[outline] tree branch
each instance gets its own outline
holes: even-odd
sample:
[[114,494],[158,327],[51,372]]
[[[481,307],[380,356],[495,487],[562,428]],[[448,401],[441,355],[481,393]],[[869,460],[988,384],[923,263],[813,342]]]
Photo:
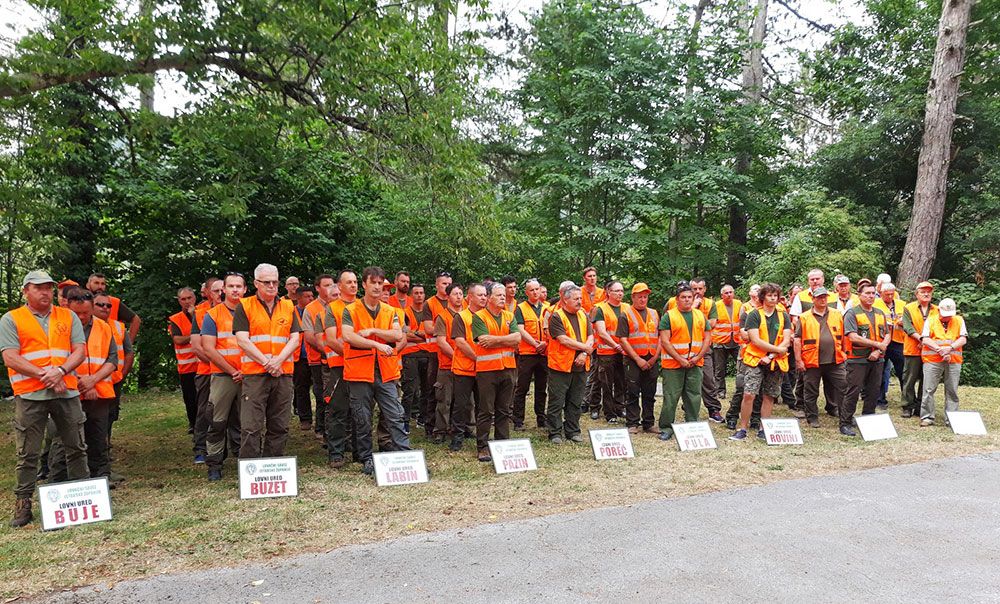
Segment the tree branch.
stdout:
[[812,27],[827,34],[833,29],[833,26],[818,23],[806,17],[800,13],[785,0],[776,0],[778,4],[780,4],[784,7],[796,17],[805,22]]

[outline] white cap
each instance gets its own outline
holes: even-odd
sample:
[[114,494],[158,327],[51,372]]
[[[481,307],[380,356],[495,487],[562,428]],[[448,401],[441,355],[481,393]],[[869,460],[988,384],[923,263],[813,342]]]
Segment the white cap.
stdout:
[[884,273],[880,274],[879,274],[876,280],[876,283],[879,284],[891,282],[891,278],[888,274]]
[[953,317],[956,313],[956,304],[954,300],[950,298],[943,298],[938,306],[938,312],[941,317]]

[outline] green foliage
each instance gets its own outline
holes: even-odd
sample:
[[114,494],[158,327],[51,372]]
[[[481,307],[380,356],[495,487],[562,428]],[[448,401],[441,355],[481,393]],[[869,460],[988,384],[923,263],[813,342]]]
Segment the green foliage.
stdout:
[[956,302],[958,312],[965,319],[968,332],[968,342],[965,347],[961,379],[963,384],[978,386],[1000,386],[1000,365],[996,362],[1000,355],[1000,294],[1000,287],[993,283],[987,285],[964,282],[953,279],[936,283],[935,299],[939,300],[945,297],[953,298]]

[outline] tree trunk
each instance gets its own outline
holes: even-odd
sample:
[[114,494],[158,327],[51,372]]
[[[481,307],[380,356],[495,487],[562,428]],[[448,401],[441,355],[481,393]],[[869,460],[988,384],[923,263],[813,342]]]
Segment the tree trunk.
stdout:
[[[149,75],[148,81],[144,81],[140,87],[140,109],[151,112],[154,110],[154,95],[156,76],[155,72]],[[151,19],[155,0],[141,0],[140,9],[142,13],[147,19]]]
[[951,154],[951,143],[961,75],[965,58],[966,40],[974,0],[944,0],[939,26],[935,55],[926,100],[923,138],[919,155],[917,176],[912,212],[902,259],[899,266],[897,282],[905,291],[909,291],[919,282],[929,277],[935,260],[947,196],[947,180]]
[[[768,0],[757,0],[746,29],[751,30],[750,46],[747,52],[742,77],[742,85],[744,101],[747,105],[758,105],[761,99],[763,83],[763,68],[762,49],[765,36]],[[729,219],[729,242],[727,256],[726,276],[730,283],[739,283],[739,277],[744,271],[748,229],[748,218],[744,204],[736,203],[730,206]],[[737,158],[735,169],[739,174],[748,174],[753,159],[746,153]]]

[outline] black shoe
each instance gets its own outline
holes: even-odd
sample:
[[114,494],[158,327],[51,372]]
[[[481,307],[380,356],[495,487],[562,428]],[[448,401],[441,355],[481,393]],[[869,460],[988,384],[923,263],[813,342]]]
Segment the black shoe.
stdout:
[[515,424],[513,428],[516,431],[523,431],[526,429],[525,428],[524,424]]
[[222,480],[222,473],[221,469],[208,469],[208,481],[212,482]]
[[828,407],[826,409],[825,407],[825,412],[829,415],[833,417],[837,417],[838,415],[836,408]]
[[876,404],[876,409],[881,410],[887,410],[888,408],[888,403],[886,402],[880,402]]
[[901,417],[906,418],[911,418],[915,415],[912,409],[906,408],[908,409],[903,409],[901,416]]
[[597,420],[599,417],[599,412],[597,411],[592,411],[590,414],[590,418],[593,420]]
[[759,430],[761,425],[759,420],[751,420],[749,427],[752,430]]
[[464,440],[461,436],[454,436],[451,441],[449,446],[449,450],[453,452],[457,452],[461,450]]
[[[403,431],[405,435],[409,435],[410,433],[410,422],[404,420],[403,425]],[[420,426],[419,422],[417,426]]]
[[49,469],[47,465],[40,466],[40,468],[36,476],[36,480],[39,481],[45,480],[49,474]]
[[607,420],[607,423],[611,424],[615,424],[619,423],[619,418],[617,417],[612,417]]
[[766,442],[766,438],[765,433],[763,429],[759,429],[757,433],[757,438],[761,440],[765,440]]
[[848,436],[852,436],[850,437],[856,436],[856,432],[849,426],[841,426],[839,430],[841,435]]
[[735,430],[737,423],[737,419],[733,418],[728,418],[730,419],[726,419],[726,426],[728,430]]
[[190,426],[187,432],[189,435],[193,435],[194,432],[194,428]]
[[438,445],[444,444],[445,440],[446,439],[442,436],[436,436],[431,439],[431,443]]
[[370,476],[374,475],[375,471],[374,464],[372,459],[367,459],[364,463],[362,470],[363,473]]

